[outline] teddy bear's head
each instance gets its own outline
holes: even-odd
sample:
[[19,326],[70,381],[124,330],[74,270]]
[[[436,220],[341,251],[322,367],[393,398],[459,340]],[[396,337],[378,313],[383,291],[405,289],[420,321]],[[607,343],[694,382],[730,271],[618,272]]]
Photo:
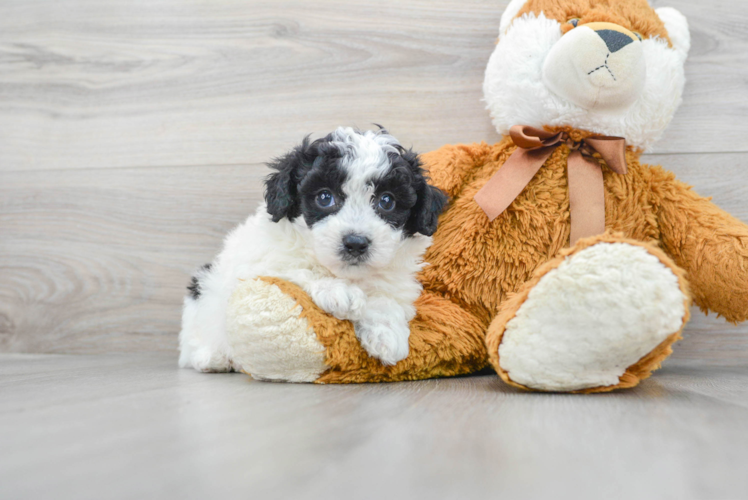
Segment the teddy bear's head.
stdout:
[[680,103],[684,84],[684,64],[691,43],[686,18],[673,8],[653,9],[646,0],[512,0],[502,16],[498,42],[487,66],[484,84],[484,97],[497,130],[504,135],[515,125],[570,127],[605,135],[624,137],[629,145],[646,150],[658,139],[667,126]]

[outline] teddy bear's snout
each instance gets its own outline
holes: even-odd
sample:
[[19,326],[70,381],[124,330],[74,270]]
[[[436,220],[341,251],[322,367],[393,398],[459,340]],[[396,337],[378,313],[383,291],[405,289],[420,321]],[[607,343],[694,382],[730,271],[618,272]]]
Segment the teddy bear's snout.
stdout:
[[639,37],[627,29],[613,23],[588,23],[571,30],[558,41],[547,55],[543,69],[543,81],[548,88],[558,96],[588,110],[620,110],[633,104],[641,94],[646,78],[646,69],[642,44]]
[[631,37],[624,33],[619,31],[608,29],[601,29],[596,31],[598,35],[605,42],[609,52],[614,53],[635,41]]

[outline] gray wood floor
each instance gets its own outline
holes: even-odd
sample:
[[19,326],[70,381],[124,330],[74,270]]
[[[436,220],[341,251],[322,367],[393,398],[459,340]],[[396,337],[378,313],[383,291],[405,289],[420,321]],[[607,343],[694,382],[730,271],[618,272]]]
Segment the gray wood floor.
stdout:
[[260,383],[240,374],[203,375],[189,370],[175,370],[172,357],[163,354],[77,355],[0,355],[0,499],[252,498],[263,499],[321,498],[384,499],[440,498],[575,499],[739,500],[748,494],[748,370],[728,362],[713,364],[679,360],[633,391],[611,395],[578,396],[522,393],[505,386],[494,375],[407,383],[346,386],[324,386]]

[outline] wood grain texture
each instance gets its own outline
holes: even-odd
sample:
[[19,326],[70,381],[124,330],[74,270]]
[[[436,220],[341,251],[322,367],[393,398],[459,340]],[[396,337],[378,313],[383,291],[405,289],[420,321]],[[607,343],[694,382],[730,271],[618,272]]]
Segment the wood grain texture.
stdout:
[[[268,170],[262,165],[243,166],[134,168],[16,172],[0,172],[0,314],[0,351],[78,353],[175,349],[180,319],[181,300],[191,273],[215,255],[226,232],[252,212],[261,198],[261,180]],[[687,182],[699,185],[699,191],[740,218],[748,222],[748,184],[733,182],[747,170],[748,154],[650,156],[647,160],[670,167]],[[677,346],[676,355],[696,358],[741,357],[748,360],[748,324],[732,326],[713,316],[706,318],[698,312],[686,330],[686,340]],[[724,176],[707,175],[704,166],[714,164]]]
[[[497,140],[480,98],[484,67],[493,48],[505,1],[457,0],[378,1],[309,1],[169,0],[165,1],[15,0],[0,3],[0,170],[244,164],[264,162],[309,132],[324,133],[343,123],[367,127],[374,122],[384,124],[405,142],[425,151],[449,143]],[[693,32],[693,51],[687,65],[688,82],[682,108],[656,150],[667,153],[748,151],[748,93],[745,82],[748,72],[748,8],[739,1],[657,0],[654,5],[674,5],[690,18]]]
[[175,369],[175,355],[140,354],[77,356],[0,355],[0,497],[7,499],[257,498],[268,499],[470,499],[487,498],[528,499],[671,499],[676,500],[743,499],[748,488],[748,371],[727,361],[718,366],[671,359],[657,377],[628,392],[588,396],[521,393],[501,383],[495,375],[407,383],[325,386],[255,382],[241,374],[205,374]]
[[[89,352],[171,350],[176,346],[181,298],[190,273],[217,253],[224,233],[245,218],[260,199],[266,160],[291,148],[306,132],[321,134],[340,124],[385,123],[402,141],[424,151],[449,143],[497,140],[481,101],[482,72],[493,48],[504,1],[417,0],[412,2],[316,1],[165,0],[157,2],[114,0],[11,0],[0,3],[0,352]],[[748,221],[748,125],[746,121],[748,61],[748,8],[734,0],[707,4],[697,0],[654,1],[655,6],[674,5],[691,19],[693,42],[683,106],[650,161],[665,165],[742,220]],[[734,327],[697,314],[675,356],[707,358],[748,357],[748,325]]]
[[222,1],[108,2],[69,0],[61,2],[11,2],[0,5],[0,36],[5,48],[0,83],[12,100],[4,104],[0,126],[4,131],[0,165],[7,169],[258,163],[282,152],[308,132],[325,133],[342,123],[367,127],[376,122],[384,124],[405,141],[423,149],[436,148],[447,140],[462,141],[497,137],[479,100],[483,67],[493,49],[501,8],[496,2],[464,2],[423,0],[411,2],[322,1]]
[[192,271],[215,256],[224,234],[254,210],[261,195],[264,166],[229,166],[197,168],[183,167],[16,172],[0,174],[0,234],[0,344],[0,350],[35,352],[96,352],[118,350],[174,349],[179,323],[181,298]]

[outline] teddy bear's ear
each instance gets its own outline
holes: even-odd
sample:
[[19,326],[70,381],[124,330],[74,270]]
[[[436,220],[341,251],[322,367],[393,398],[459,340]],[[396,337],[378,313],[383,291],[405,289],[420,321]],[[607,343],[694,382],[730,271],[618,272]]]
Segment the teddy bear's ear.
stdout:
[[308,158],[311,154],[312,144],[307,136],[300,145],[285,155],[268,163],[268,167],[276,171],[266,177],[264,196],[268,212],[272,217],[273,222],[277,222],[286,217],[292,220],[300,215],[300,205],[298,199],[298,185],[303,175]]
[[411,209],[410,215],[405,225],[406,232],[410,234],[419,233],[430,237],[436,230],[439,217],[448,202],[447,196],[438,188],[429,184],[422,168],[419,156],[412,151],[404,151],[401,156],[409,164],[414,180],[412,186],[416,192],[417,198],[416,204]]
[[527,2],[527,0],[512,0],[506,8],[501,18],[499,32],[499,36],[503,35],[507,31],[511,24],[514,19]]
[[685,16],[675,9],[670,7],[664,7],[654,10],[663,22],[674,47],[682,56],[685,59],[690,49],[691,42],[688,22]]

